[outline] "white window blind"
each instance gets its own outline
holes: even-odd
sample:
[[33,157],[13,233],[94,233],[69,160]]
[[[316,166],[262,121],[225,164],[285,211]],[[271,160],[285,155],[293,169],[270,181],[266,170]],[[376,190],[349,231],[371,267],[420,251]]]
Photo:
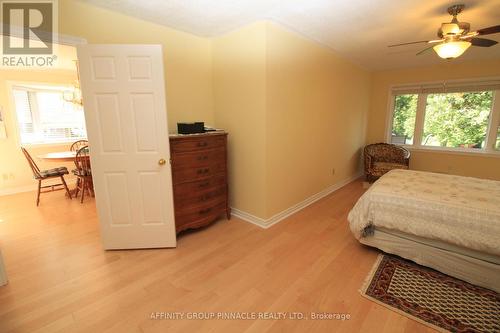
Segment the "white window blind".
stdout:
[[430,94],[433,93],[443,93],[466,92],[491,91],[500,90],[500,79],[493,79],[491,80],[469,81],[452,81],[446,82],[446,81],[415,85],[402,85],[393,87],[391,91],[393,95],[415,94],[424,93]]
[[85,122],[83,108],[78,105],[64,101],[63,96],[64,88],[38,89],[31,87],[17,86],[13,88],[13,95],[14,99],[21,144],[40,144],[61,143],[70,142],[86,138]]
[[20,136],[27,141],[32,141],[34,138],[34,123],[32,114],[30,106],[29,97],[27,91],[18,90],[14,90],[13,94],[16,108],[17,118],[19,129]]

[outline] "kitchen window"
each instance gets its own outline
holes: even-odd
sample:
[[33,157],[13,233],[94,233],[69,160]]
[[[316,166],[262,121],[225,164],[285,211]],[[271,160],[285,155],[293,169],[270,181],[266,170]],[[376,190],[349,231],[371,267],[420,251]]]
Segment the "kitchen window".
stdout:
[[83,108],[80,105],[65,101],[62,95],[67,92],[69,88],[46,86],[48,87],[28,86],[19,86],[13,86],[12,90],[20,142],[23,145],[50,144],[68,143],[87,138]]

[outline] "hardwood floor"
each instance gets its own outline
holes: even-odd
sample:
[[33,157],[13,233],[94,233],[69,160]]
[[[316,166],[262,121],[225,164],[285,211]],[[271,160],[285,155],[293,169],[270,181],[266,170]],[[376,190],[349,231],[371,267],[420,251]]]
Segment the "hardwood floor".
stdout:
[[[356,181],[266,231],[234,217],[231,221],[220,221],[210,227],[180,236],[177,249],[117,251],[103,251],[100,243],[97,217],[93,198],[81,203],[77,200],[66,200],[62,192],[43,194],[39,208],[34,205],[34,193],[24,193],[0,198],[0,242],[10,283],[0,289],[0,332],[244,332],[425,332],[433,330],[361,297],[358,291],[378,254],[376,250],[362,246],[351,236],[346,218],[350,209],[364,190],[360,181]],[[350,314],[350,320],[152,320],[150,314],[158,312],[184,312],[184,316],[196,312],[299,312],[309,316],[310,312],[330,312]]]

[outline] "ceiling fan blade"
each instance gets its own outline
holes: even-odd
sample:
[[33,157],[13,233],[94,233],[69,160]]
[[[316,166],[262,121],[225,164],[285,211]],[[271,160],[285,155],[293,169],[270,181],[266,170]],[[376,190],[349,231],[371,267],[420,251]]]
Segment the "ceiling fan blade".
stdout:
[[500,31],[500,25],[495,25],[497,26],[493,26],[477,30],[477,31],[479,35],[483,35],[499,33]]
[[416,55],[420,55],[432,49],[434,47],[432,46],[429,47],[424,49],[418,52]]
[[475,37],[479,35],[475,30],[474,32],[470,32],[466,34],[459,37],[459,39],[464,40],[469,39]]
[[390,45],[387,47],[394,47],[407,45],[423,43],[427,43],[430,41],[425,40],[423,41],[418,41],[403,43]]
[[497,41],[483,38],[471,38],[470,41],[473,46],[486,47],[490,47],[498,43]]

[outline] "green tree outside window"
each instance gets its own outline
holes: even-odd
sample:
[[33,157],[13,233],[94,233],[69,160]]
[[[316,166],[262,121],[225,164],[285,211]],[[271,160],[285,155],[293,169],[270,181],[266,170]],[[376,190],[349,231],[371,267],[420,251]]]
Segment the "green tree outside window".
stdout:
[[394,105],[394,113],[392,133],[393,141],[394,143],[399,143],[401,142],[394,142],[395,137],[402,137],[406,139],[404,143],[409,144],[413,143],[414,132],[417,107],[418,95],[416,94],[408,94],[406,95],[399,95],[395,96]]
[[433,94],[428,95],[425,115],[424,130],[421,144],[434,146],[449,147],[481,148],[484,144],[486,137],[488,123],[492,105],[493,94],[490,90],[481,92],[459,93]]
[[[480,92],[450,93],[428,94],[426,104],[424,125],[421,145],[430,146],[474,148],[480,148],[484,147],[493,99],[493,91],[484,91]],[[395,138],[406,138],[404,143],[412,144],[414,135],[417,109],[418,94],[395,95],[392,133],[393,143],[403,143],[395,142]],[[495,148],[500,149],[500,127]]]

